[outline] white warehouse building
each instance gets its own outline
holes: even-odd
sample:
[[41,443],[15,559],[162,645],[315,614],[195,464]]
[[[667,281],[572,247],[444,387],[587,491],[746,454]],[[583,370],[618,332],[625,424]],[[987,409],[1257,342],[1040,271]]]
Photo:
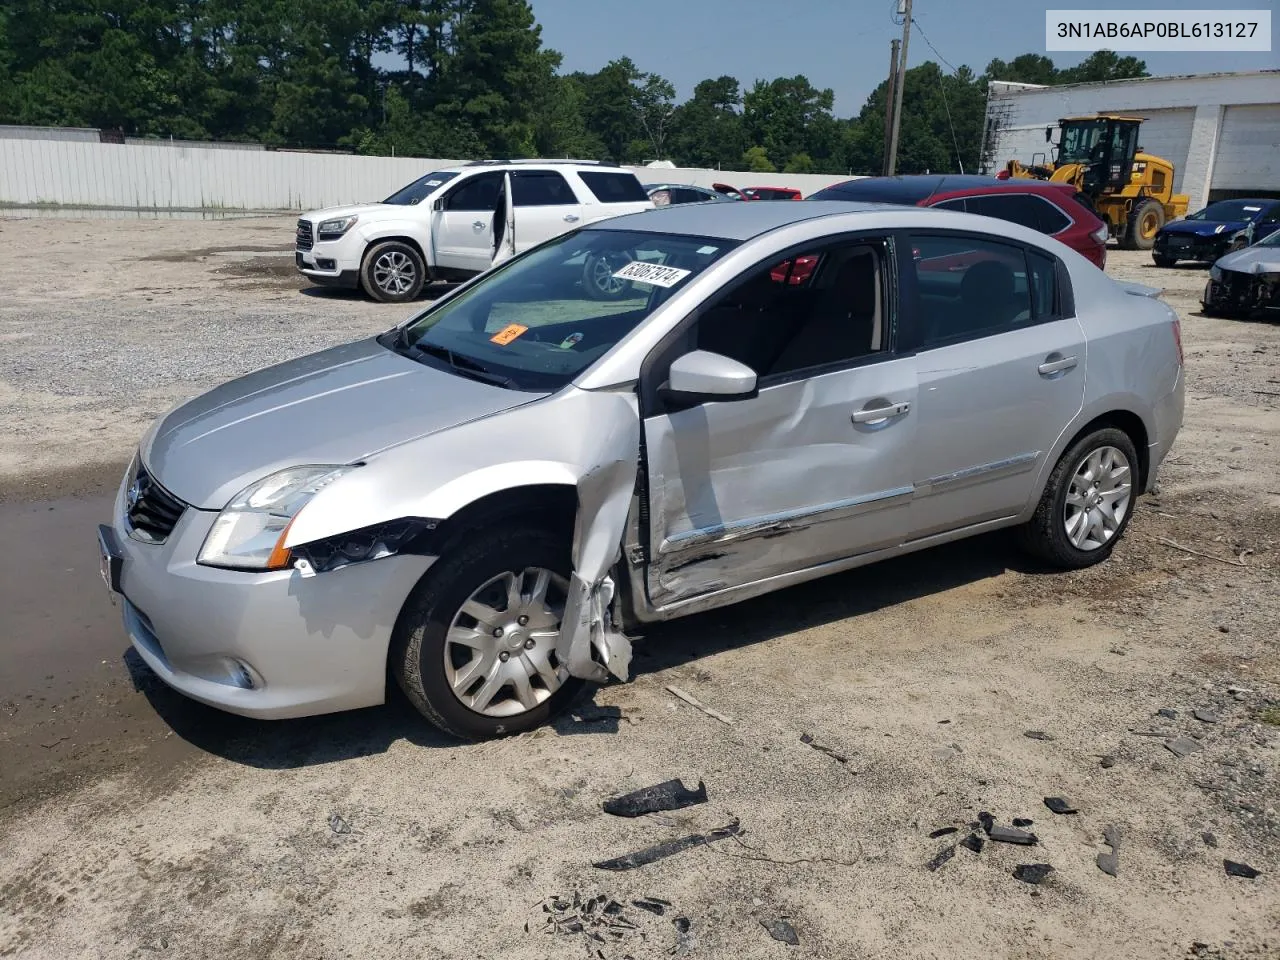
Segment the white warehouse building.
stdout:
[[1190,211],[1216,199],[1256,195],[1280,197],[1280,70],[1148,78],[1055,86],[990,81],[982,153],[983,173],[997,173],[1012,158],[1026,164],[1043,161],[1052,148],[1045,140],[1045,127],[1055,126],[1062,117],[1109,112],[1144,117],[1138,141],[1143,150],[1175,164],[1175,192],[1188,194]]

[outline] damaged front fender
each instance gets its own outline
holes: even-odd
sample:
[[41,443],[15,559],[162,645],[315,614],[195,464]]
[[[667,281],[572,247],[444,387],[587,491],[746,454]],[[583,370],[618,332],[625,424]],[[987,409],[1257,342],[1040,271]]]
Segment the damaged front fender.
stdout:
[[316,495],[293,521],[284,545],[290,549],[410,517],[448,518],[484,497],[536,483],[572,484],[578,495],[571,554],[573,568],[556,652],[569,675],[599,682],[611,675],[628,680],[632,645],[616,625],[614,610],[615,585],[609,572],[619,560],[637,475],[641,424],[634,391],[587,391],[571,388],[556,395],[407,443],[378,455]]

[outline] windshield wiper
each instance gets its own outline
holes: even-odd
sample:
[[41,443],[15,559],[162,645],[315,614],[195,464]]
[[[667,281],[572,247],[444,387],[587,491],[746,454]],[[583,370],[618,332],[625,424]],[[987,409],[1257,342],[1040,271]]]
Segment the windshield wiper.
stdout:
[[510,378],[493,373],[473,359],[456,353],[438,345],[419,343],[412,349],[446,361],[459,374],[479,381],[509,388],[515,384]]

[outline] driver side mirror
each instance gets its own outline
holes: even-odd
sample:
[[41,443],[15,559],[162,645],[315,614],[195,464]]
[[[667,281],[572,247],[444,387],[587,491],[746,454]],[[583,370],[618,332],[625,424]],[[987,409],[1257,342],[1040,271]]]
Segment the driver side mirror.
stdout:
[[1045,142],[1052,142],[1052,136],[1053,128],[1050,126],[1046,126],[1045,131]]
[[659,390],[660,396],[668,406],[678,409],[695,406],[706,402],[744,400],[758,395],[757,376],[754,370],[744,364],[725,356],[707,351],[696,350],[680,357],[671,364],[668,381]]
[[444,197],[438,197],[432,202],[432,211],[442,211],[444,208]]

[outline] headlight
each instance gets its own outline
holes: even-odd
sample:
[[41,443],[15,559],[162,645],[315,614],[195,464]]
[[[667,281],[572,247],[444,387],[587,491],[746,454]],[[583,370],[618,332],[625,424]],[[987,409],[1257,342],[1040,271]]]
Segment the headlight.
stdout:
[[282,546],[289,527],[298,513],[315,494],[354,468],[349,466],[302,466],[279,471],[245,488],[222,510],[209,532],[197,558],[198,563],[210,566],[252,570],[276,570],[288,567],[291,552]]
[[320,223],[318,227],[318,237],[322,240],[338,239],[358,221],[358,215],[353,215],[347,217],[327,220]]
[[1222,277],[1222,270],[1214,264],[1209,271],[1209,276],[1212,281],[1220,281]]
[[1219,234],[1225,230],[1227,225],[1225,224],[1219,224],[1214,231],[1215,235]]

